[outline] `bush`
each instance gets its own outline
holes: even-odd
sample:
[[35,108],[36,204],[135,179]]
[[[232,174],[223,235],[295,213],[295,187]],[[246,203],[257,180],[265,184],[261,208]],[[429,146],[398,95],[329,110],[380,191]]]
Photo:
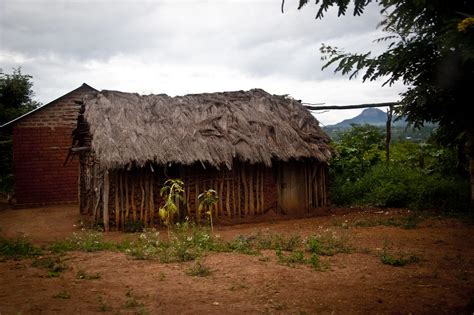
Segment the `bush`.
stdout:
[[352,183],[339,179],[333,182],[331,189],[331,195],[333,203],[344,205],[350,204],[365,205],[373,205],[383,207],[407,207],[415,209],[435,209],[447,211],[460,211],[468,209],[469,205],[469,181],[457,178],[444,178],[436,174],[426,174],[422,170],[410,168],[399,164],[391,164],[390,166],[382,165],[373,166],[362,178]]
[[33,245],[25,238],[21,237],[22,238],[9,239],[0,237],[0,256],[8,258],[22,258],[36,256],[41,254],[41,250],[37,247]]

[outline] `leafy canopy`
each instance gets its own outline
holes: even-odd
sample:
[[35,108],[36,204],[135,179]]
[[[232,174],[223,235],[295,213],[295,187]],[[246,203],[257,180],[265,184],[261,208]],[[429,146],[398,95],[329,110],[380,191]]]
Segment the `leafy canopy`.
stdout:
[[[335,64],[335,72],[349,75],[351,79],[361,74],[364,81],[371,81],[381,78],[386,79],[385,83],[390,85],[397,81],[401,81],[409,87],[401,96],[401,112],[411,122],[418,126],[422,125],[424,121],[437,122],[443,126],[455,127],[462,131],[472,131],[472,119],[465,113],[469,110],[474,73],[474,18],[472,18],[474,1],[458,0],[380,0],[374,2],[378,3],[384,17],[380,25],[388,35],[377,40],[388,43],[388,48],[380,55],[372,56],[371,52],[360,54],[348,53],[341,49],[323,44],[321,48],[324,58],[327,62],[324,68]],[[338,7],[338,16],[346,14],[349,7],[353,7],[353,15],[361,15],[371,0],[316,0],[317,11],[316,18],[321,20],[331,7]],[[299,0],[299,10],[310,2],[309,0]]]
[[6,74],[0,70],[0,125],[5,123],[39,106],[38,102],[33,100],[34,94],[32,89],[33,83],[31,82],[32,76],[21,74],[21,68],[13,69],[12,74]]

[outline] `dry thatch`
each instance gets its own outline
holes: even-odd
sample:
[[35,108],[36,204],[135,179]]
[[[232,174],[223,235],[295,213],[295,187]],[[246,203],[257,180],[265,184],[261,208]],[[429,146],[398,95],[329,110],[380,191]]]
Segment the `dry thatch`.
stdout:
[[117,168],[132,165],[141,166],[150,161],[163,165],[174,164],[188,165],[198,162],[211,165],[218,168],[224,165],[231,170],[234,159],[251,163],[262,163],[269,167],[274,160],[286,161],[292,159],[313,158],[321,162],[327,162],[331,154],[328,136],[322,131],[317,120],[298,102],[288,97],[272,95],[260,89],[255,89],[248,91],[196,94],[172,97],[163,94],[142,96],[135,94],[112,91],[103,91],[85,100],[86,109],[85,118],[89,124],[92,137],[92,149],[103,166],[110,168]]

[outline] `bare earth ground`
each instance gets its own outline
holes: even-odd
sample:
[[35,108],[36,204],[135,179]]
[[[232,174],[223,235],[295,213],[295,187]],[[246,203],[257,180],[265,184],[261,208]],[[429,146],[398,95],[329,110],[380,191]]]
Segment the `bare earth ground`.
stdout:
[[[159,262],[134,260],[121,253],[104,251],[91,253],[75,252],[66,254],[66,264],[70,267],[57,278],[46,278],[44,269],[31,267],[32,259],[0,261],[0,314],[85,314],[94,313],[127,314],[145,313],[154,314],[187,314],[288,313],[292,314],[339,313],[376,313],[407,314],[434,313],[471,314],[474,308],[474,227],[454,219],[430,218],[420,223],[415,229],[381,226],[344,228],[333,223],[352,222],[357,219],[374,220],[408,215],[407,210],[394,209],[384,212],[377,209],[332,209],[320,217],[216,227],[216,233],[227,239],[263,230],[287,235],[298,234],[304,237],[328,229],[347,235],[355,249],[353,253],[321,258],[331,268],[326,271],[314,271],[306,265],[291,267],[278,264],[274,251],[263,251],[265,257],[230,253],[209,253],[203,261],[211,267],[212,273],[207,277],[193,277],[184,273],[194,262],[164,264]],[[58,239],[63,239],[79,229],[76,225],[80,218],[76,206],[56,206],[45,208],[0,211],[0,234],[10,237],[25,234],[36,244],[43,245]],[[394,249],[420,257],[419,262],[402,267],[383,265],[380,260],[381,249],[388,244]],[[92,280],[76,279],[77,270],[101,274],[101,278]],[[105,236],[109,239],[121,239],[122,234],[111,232]],[[68,292],[69,299],[53,298],[60,292]]]

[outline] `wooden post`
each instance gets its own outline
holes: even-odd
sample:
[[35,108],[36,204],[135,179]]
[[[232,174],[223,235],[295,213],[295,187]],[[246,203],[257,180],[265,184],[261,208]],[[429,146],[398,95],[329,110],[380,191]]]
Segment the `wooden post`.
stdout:
[[144,208],[145,194],[143,180],[143,171],[141,171],[139,175],[140,187],[141,191],[140,210],[140,220],[141,220],[144,225],[145,223],[144,212]]
[[386,145],[385,143],[386,149],[386,163],[388,164],[390,161],[390,152],[391,132],[391,124],[393,112],[393,106],[390,106],[388,110],[387,111],[386,133]]
[[131,190],[131,201],[132,215],[133,221],[137,221],[137,212],[135,194],[135,175],[136,174],[132,173]]
[[245,167],[242,165],[241,171],[242,177],[241,175],[243,187],[244,201],[244,205],[243,209],[244,215],[248,215],[248,209],[249,211],[248,204],[248,198],[249,200],[248,193],[248,186],[247,184],[245,171]]
[[261,212],[263,215],[264,209],[264,189],[265,173],[265,169],[266,168],[262,167],[261,173],[261,177],[260,184],[261,182],[260,199],[261,204],[260,206]]
[[119,229],[120,223],[120,213],[119,194],[119,183],[120,185],[119,178],[119,171],[116,171],[115,174],[115,188],[114,186],[115,194],[115,210],[114,208],[115,216],[115,223],[116,229]]
[[230,201],[230,181],[231,180],[227,179],[226,184],[226,209],[227,215],[230,219],[231,218]]
[[108,170],[105,170],[104,175],[104,179],[103,200],[103,219],[104,229],[105,231],[109,231],[109,203],[109,190],[110,186],[109,179],[109,174]]
[[129,172],[125,171],[125,175],[124,179],[125,183],[125,222],[129,221],[129,206],[130,202],[129,197],[128,180],[128,173]]

